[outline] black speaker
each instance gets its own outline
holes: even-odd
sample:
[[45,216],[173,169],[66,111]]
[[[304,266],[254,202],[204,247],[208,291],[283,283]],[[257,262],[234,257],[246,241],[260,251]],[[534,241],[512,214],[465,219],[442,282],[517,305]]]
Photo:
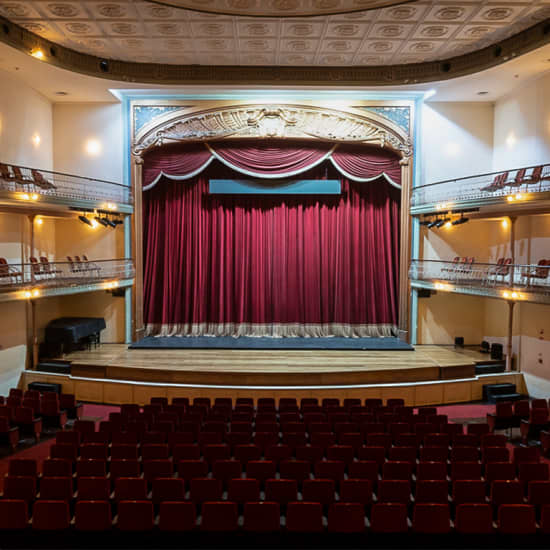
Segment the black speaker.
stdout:
[[455,337],[455,346],[458,347],[464,347],[464,337]]
[[490,353],[491,359],[496,360],[502,360],[503,358],[503,344],[493,343],[491,347]]
[[489,353],[490,351],[490,343],[486,341],[482,341],[481,344],[481,352],[484,353]]

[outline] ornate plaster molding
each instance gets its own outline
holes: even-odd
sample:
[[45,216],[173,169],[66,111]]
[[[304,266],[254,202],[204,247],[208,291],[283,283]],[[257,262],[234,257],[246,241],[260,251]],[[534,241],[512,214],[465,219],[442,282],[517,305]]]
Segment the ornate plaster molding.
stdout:
[[271,104],[267,105],[230,105],[207,110],[190,112],[186,109],[171,112],[156,118],[139,131],[133,143],[133,155],[141,155],[149,149],[169,143],[207,141],[242,138],[316,139],[324,141],[372,144],[388,148],[398,153],[404,158],[411,157],[413,148],[410,136],[401,128],[386,118],[369,111],[341,110],[306,105],[290,104]]

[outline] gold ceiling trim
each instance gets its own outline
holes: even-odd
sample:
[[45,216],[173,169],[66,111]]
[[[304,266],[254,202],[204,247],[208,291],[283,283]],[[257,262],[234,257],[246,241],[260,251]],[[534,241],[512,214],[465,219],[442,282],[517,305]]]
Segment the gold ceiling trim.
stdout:
[[323,141],[371,144],[393,150],[404,158],[410,157],[413,151],[411,138],[403,129],[388,119],[370,111],[351,108],[341,109],[311,105],[284,103],[271,104],[230,104],[217,106],[209,109],[185,109],[169,112],[154,119],[138,132],[132,147],[133,154],[138,156],[155,147],[170,143],[242,139],[274,138],[283,139],[311,139]]
[[78,52],[45,39],[0,16],[0,41],[29,54],[34,50],[41,49],[43,53],[42,61],[57,67],[91,76],[120,81],[159,84],[181,84],[258,85],[262,84],[289,85],[387,86],[404,85],[445,80],[475,73],[498,65],[550,43],[550,19],[541,22],[509,38],[477,51],[439,61],[399,65],[351,67],[245,66],[177,65],[129,62],[102,58]]
[[312,0],[311,6],[303,6],[299,0],[211,0],[207,2],[200,0],[144,0],[148,3],[202,13],[230,16],[287,18],[294,17],[314,17],[362,12],[411,3],[417,0]]

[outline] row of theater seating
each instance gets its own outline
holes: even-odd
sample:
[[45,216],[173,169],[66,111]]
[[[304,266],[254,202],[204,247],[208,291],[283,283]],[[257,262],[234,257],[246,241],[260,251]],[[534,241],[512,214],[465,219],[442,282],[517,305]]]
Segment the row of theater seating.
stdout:
[[77,403],[73,394],[59,394],[52,392],[41,393],[35,390],[24,391],[16,388],[10,390],[10,395],[6,398],[0,395],[0,440],[15,449],[20,440],[21,436],[32,436],[38,441],[43,430],[47,428],[64,428],[69,418],[75,419],[81,417],[82,404]]
[[160,504],[157,518],[152,501],[141,500],[123,500],[118,505],[117,515],[113,518],[110,502],[98,500],[76,502],[73,521],[68,503],[54,500],[37,501],[33,508],[32,520],[30,522],[26,503],[21,500],[0,500],[0,530],[21,531],[31,528],[37,531],[65,531],[72,527],[79,531],[91,532],[119,530],[125,532],[146,532],[154,530],[189,533],[194,531],[230,533],[239,530],[250,532],[322,533],[326,531],[345,534],[370,532],[385,534],[409,532],[434,535],[454,532],[472,535],[491,534],[496,530],[503,535],[522,535],[535,534],[538,530],[543,534],[550,534],[550,507],[544,507],[538,524],[533,506],[526,504],[507,504],[499,507],[498,522],[494,521],[491,507],[487,504],[462,504],[457,507],[455,521],[451,522],[449,505],[434,503],[419,503],[414,505],[410,521],[407,506],[399,503],[375,503],[367,516],[364,507],[357,503],[334,503],[329,507],[325,518],[322,505],[314,502],[291,502],[287,506],[283,517],[278,502],[246,502],[240,516],[237,502],[226,501],[210,501],[203,504],[201,515],[197,516],[193,503],[182,501],[166,501]]

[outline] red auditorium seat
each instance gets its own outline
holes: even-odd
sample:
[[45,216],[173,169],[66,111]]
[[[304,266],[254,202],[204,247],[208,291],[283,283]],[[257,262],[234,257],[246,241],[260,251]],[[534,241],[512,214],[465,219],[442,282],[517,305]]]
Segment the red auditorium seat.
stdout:
[[328,460],[324,461],[317,461],[314,466],[314,473],[316,478],[322,478],[331,479],[337,483],[344,478],[345,474],[345,468],[346,466],[344,462],[339,460]]
[[531,481],[528,483],[527,498],[527,502],[532,505],[536,506],[539,511],[544,505],[550,505],[550,481]]
[[257,479],[253,479],[230,479],[228,485],[228,492],[227,499],[230,501],[235,502],[241,505],[247,502],[255,502],[260,500],[260,483]]
[[196,526],[196,511],[193,503],[184,501],[165,501],[160,503],[159,514],[159,521],[158,526],[161,531],[169,531],[173,532],[182,531],[192,531]]
[[485,465],[485,478],[489,484],[496,480],[516,480],[516,467],[513,463],[507,462],[490,462]]
[[450,513],[448,504],[424,503],[419,503],[414,506],[412,525],[413,532],[431,534],[442,534],[450,532]]
[[364,461],[373,461],[377,463],[380,468],[384,464],[386,456],[386,451],[384,447],[366,446],[361,446],[357,451],[357,456],[359,460]]
[[69,419],[78,419],[82,416],[83,407],[82,403],[77,403],[74,394],[66,394],[62,393],[59,397],[59,405],[61,409],[66,411]]
[[536,533],[535,507],[527,504],[502,504],[498,510],[498,529],[499,533],[509,535],[526,535]]
[[394,462],[407,462],[413,464],[416,462],[417,456],[417,450],[416,446],[413,447],[397,446],[389,449],[388,460]]
[[474,446],[452,446],[450,454],[450,462],[477,462],[479,459],[479,450]]
[[174,468],[173,463],[171,459],[154,459],[150,460],[145,460],[142,462],[143,470],[143,476],[148,482],[152,482],[155,478],[162,477],[170,477],[173,473]]
[[177,465],[178,477],[182,479],[187,483],[192,479],[195,478],[207,477],[208,473],[208,465],[205,461],[197,459],[198,460],[182,460],[178,461]]
[[359,460],[350,464],[348,468],[348,477],[352,479],[354,478],[361,479],[366,479],[370,481],[374,486],[377,482],[378,478],[379,466],[375,461]]
[[375,533],[405,533],[408,531],[407,508],[406,504],[396,503],[383,503],[377,502],[372,507],[370,521],[371,527],[371,531]]
[[[79,460],[76,464],[76,472],[77,478],[82,477],[102,477],[106,475],[107,469],[107,465],[105,460],[95,460],[92,459],[88,460]],[[115,479],[117,477],[113,475],[112,468],[112,462],[111,465],[111,478]]]
[[111,446],[111,460],[120,459],[139,459],[139,452],[138,445],[126,444],[121,444],[113,443]]
[[118,503],[117,528],[122,531],[139,531],[144,532],[153,530],[154,524],[154,517],[153,502],[145,500],[124,500]]
[[232,459],[226,460],[216,460],[213,464],[212,469],[213,477],[222,481],[224,485],[231,479],[241,477],[242,470],[242,466],[240,462],[236,460]]
[[297,500],[298,487],[296,479],[267,479],[265,482],[265,500],[276,502],[279,504],[284,505]]
[[455,505],[478,503],[485,503],[487,502],[485,481],[479,479],[460,479],[453,482],[453,490],[452,488],[453,501]]
[[121,477],[115,480],[115,488],[114,497],[117,502],[124,500],[147,500],[147,483],[145,479],[140,477]]
[[80,446],[80,455],[82,459],[89,459],[108,460],[108,445],[99,443],[85,443]]
[[286,529],[290,532],[323,532],[323,522],[322,507],[320,503],[312,502],[290,502],[287,507],[286,516]]
[[70,522],[69,503],[61,500],[40,500],[35,502],[33,509],[32,522],[32,529],[42,531],[61,531],[69,528]]
[[422,462],[447,462],[449,451],[447,447],[441,447],[437,446],[435,447],[421,447],[419,455],[419,460]]
[[493,531],[493,513],[490,505],[485,503],[470,503],[468,504],[459,504],[456,509],[455,516],[455,529],[458,533],[467,535],[484,534],[491,534]]
[[39,498],[42,500],[61,500],[69,502],[73,499],[73,482],[71,477],[45,477],[41,479]]
[[95,499],[91,500],[79,500],[75,506],[75,530],[88,532],[101,531],[109,531],[112,527],[112,522],[111,507],[107,499]]
[[508,448],[504,447],[492,447],[488,446],[482,448],[482,460],[484,463],[493,462],[509,462],[510,458],[510,454]]
[[505,504],[522,504],[524,501],[524,494],[522,485],[519,481],[507,480],[494,480],[491,485],[490,500],[495,510]]
[[152,499],[154,504],[157,505],[164,501],[174,501],[183,500],[185,496],[185,487],[184,480],[177,478],[172,478],[157,478],[152,481]]
[[416,482],[415,502],[420,503],[433,503],[448,504],[448,483],[444,480],[420,480]]
[[110,497],[110,480],[105,476],[103,477],[79,477],[77,481],[77,499],[80,500],[90,500],[88,501],[103,500],[108,501]]
[[417,464],[416,471],[416,480],[447,480],[447,464],[444,462],[424,462],[422,461]]
[[311,471],[311,465],[308,461],[294,460],[284,460],[280,462],[279,469],[281,478],[290,479],[294,479],[301,483],[304,479],[309,479]]
[[42,477],[71,477],[73,472],[72,471],[72,464],[68,461],[61,459],[45,459],[42,464]]
[[365,521],[364,508],[361,504],[355,503],[340,503],[331,504],[328,514],[328,531],[339,533],[361,533],[365,531]]
[[540,462],[540,449],[537,447],[514,447],[513,454],[513,459],[514,463],[518,464],[523,463],[536,463]]
[[247,502],[244,506],[244,520],[243,527],[245,531],[254,532],[277,532],[280,528],[280,507],[279,503],[266,501],[267,502]]
[[11,499],[5,498],[0,500],[0,530],[23,530],[29,528],[28,505],[26,501],[21,499]]
[[197,504],[201,504],[207,501],[216,501],[221,500],[222,494],[222,482],[219,480],[211,478],[196,478],[190,480],[190,500]]
[[95,430],[95,422],[92,420],[81,420],[79,419],[75,421],[73,428],[74,430],[79,432],[82,434],[92,432],[96,431]]
[[10,422],[8,418],[4,417],[0,417],[0,435],[1,439],[10,445],[14,450],[18,444],[20,435],[19,434],[19,428],[15,426],[10,426]]
[[27,502],[30,502],[34,500],[36,496],[36,478],[29,476],[17,476],[7,475],[4,479],[4,487],[3,498],[8,499],[23,500]]
[[25,476],[36,477],[38,474],[37,460],[33,459],[27,459],[15,458],[8,461],[8,476]]
[[275,478],[276,472],[276,463],[270,460],[258,460],[256,461],[249,461],[246,467],[246,477],[256,479],[261,482],[259,483],[264,483],[266,479]]
[[304,501],[317,502],[325,506],[333,503],[335,499],[335,482],[331,479],[309,479],[303,481],[302,488],[302,498]]
[[313,463],[323,458],[325,453],[323,447],[316,445],[297,446],[295,450],[296,460],[304,460]]
[[378,502],[383,503],[399,503],[408,505],[411,501],[411,488],[410,481],[406,480],[384,480],[384,479],[379,482],[377,492]]
[[226,532],[235,531],[238,526],[238,515],[237,504],[233,502],[227,502],[205,502],[202,506],[202,513],[201,530],[208,531],[217,531]]
[[412,470],[412,463],[408,462],[398,461],[388,461],[383,464],[382,469],[382,478],[386,480],[408,480],[411,478]]
[[544,462],[534,463],[525,462],[518,465],[519,479],[526,486],[532,481],[549,481],[549,468],[548,463]]
[[341,480],[339,491],[340,502],[349,503],[358,503],[364,506],[370,506],[372,502],[372,482],[368,479],[357,479],[349,478]]
[[182,460],[197,460],[201,458],[201,453],[200,448],[198,444],[176,444],[173,449],[173,458],[175,462]]
[[354,449],[352,446],[344,445],[334,445],[327,447],[326,452],[327,459],[330,460],[343,461],[346,465],[346,466],[353,462],[355,453],[354,454]]

